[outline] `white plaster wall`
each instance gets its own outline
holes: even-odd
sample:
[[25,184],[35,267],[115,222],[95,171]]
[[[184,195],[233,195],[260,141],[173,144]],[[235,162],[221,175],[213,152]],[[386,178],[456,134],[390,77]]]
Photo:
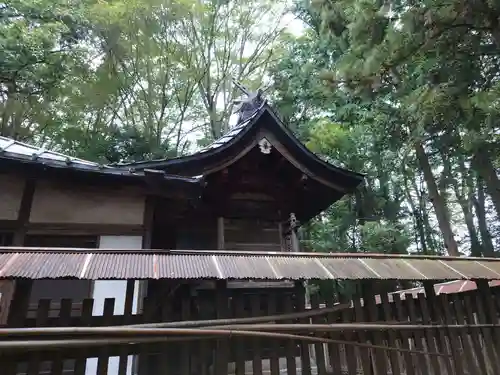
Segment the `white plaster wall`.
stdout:
[[[98,280],[94,282],[92,299],[94,299],[93,315],[99,316],[103,314],[104,302],[105,298],[115,298],[115,304],[114,315],[120,315],[124,313],[127,280]],[[142,236],[100,236],[99,248],[110,249],[142,249]],[[86,369],[86,375],[97,375],[97,358],[91,358],[87,360]],[[118,375],[119,357],[111,357],[109,360],[108,375]],[[134,296],[132,310],[133,314],[137,313],[139,281],[135,281]],[[127,375],[131,375],[132,371],[132,356],[129,355],[127,365]]]

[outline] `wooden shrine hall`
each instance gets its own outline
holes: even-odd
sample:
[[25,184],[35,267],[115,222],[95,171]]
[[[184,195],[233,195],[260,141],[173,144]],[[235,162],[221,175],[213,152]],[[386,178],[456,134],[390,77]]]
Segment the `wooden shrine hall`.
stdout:
[[[487,282],[500,279],[500,260],[485,258],[460,258],[302,252],[296,229],[344,196],[352,193],[364,181],[361,174],[331,165],[318,158],[296,139],[259,92],[243,101],[237,112],[238,120],[225,136],[194,154],[171,159],[103,165],[0,137],[0,374],[150,375],[180,374],[305,374],[500,374],[500,334],[498,326],[499,297]],[[365,280],[361,295],[349,297],[306,295],[306,280]],[[422,293],[390,296],[379,292],[376,285],[384,280],[423,281]],[[472,280],[478,287],[458,296],[436,295],[432,284],[447,280]]]

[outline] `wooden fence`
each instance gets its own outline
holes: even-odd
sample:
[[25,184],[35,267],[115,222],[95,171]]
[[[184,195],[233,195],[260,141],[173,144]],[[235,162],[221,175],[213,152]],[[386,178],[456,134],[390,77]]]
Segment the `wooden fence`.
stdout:
[[[416,298],[410,294],[405,297],[382,295],[379,299],[374,291],[354,300],[335,301],[311,295],[311,310],[306,310],[303,289],[296,288],[287,293],[271,290],[232,292],[225,289],[195,296],[186,293],[174,301],[158,297],[145,299],[142,313],[134,315],[128,308],[123,315],[113,315],[115,299],[106,299],[103,316],[92,316],[93,299],[84,300],[76,310],[71,300],[57,301],[58,317],[51,314],[51,300],[40,300],[35,316],[26,316],[18,326],[35,328],[129,326],[120,332],[77,332],[19,331],[5,327],[0,334],[0,370],[1,375],[28,374],[122,375],[253,374],[327,375],[384,374],[435,375],[500,374],[500,329],[497,325],[500,308],[499,291],[482,286],[476,291],[451,295],[420,295]],[[187,332],[166,332],[174,327],[186,329],[196,327],[200,330],[210,327],[228,332],[226,336]],[[153,327],[148,334],[135,332],[131,325],[172,321],[163,328]],[[240,336],[240,330],[300,335],[301,337]],[[241,326],[235,318],[263,317]],[[383,328],[365,323],[392,324]],[[394,329],[395,325],[404,325],[403,329]],[[335,324],[342,324],[342,329],[334,328]],[[289,319],[276,318],[277,314]],[[292,322],[297,328],[290,328]]]

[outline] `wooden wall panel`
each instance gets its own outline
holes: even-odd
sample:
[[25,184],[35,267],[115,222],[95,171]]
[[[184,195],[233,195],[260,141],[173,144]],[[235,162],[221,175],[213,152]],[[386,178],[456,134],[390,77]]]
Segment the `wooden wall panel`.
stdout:
[[224,248],[228,250],[266,251],[281,251],[281,241],[279,227],[278,223],[250,220],[245,220],[225,219],[224,228]]
[[48,181],[38,181],[35,193],[30,219],[30,223],[56,223],[89,224],[142,224],[145,205],[145,196],[133,190],[104,188],[105,187],[64,186]]
[[17,220],[22,196],[26,180],[21,177],[11,174],[0,173],[0,220]]

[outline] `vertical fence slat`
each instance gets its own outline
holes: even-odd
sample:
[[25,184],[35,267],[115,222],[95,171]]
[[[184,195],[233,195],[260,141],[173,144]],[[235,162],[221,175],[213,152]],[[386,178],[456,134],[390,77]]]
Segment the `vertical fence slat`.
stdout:
[[[81,326],[90,326],[92,318],[93,307],[94,301],[93,299],[86,299],[82,301],[81,318]],[[85,375],[87,358],[87,353],[84,348],[79,350],[79,354],[75,361],[75,368],[74,375]]]
[[[235,375],[245,375],[245,353],[247,340],[243,337],[236,337],[235,340],[234,354],[235,356]],[[245,296],[241,293],[236,293],[233,298],[233,302],[235,314],[237,318],[243,318],[247,316],[245,308]]]
[[[347,373],[350,375],[356,375],[358,372],[358,365],[357,356],[355,348],[351,345],[344,345],[345,360],[346,358]],[[352,322],[353,316],[352,311],[348,311],[351,309],[345,309],[341,311],[341,316],[343,323]],[[348,331],[349,332],[343,332],[341,339],[345,341],[355,341],[354,338],[355,338],[353,333]],[[342,299],[340,302],[342,303],[346,301]]]
[[[389,321],[393,320],[392,312],[387,293],[381,293],[380,295],[382,307],[383,314],[385,321]],[[395,351],[389,351],[391,371],[392,375],[400,375],[401,373],[399,354]],[[388,342],[389,346],[395,348],[399,347],[396,333],[392,330],[388,330]]]
[[[448,336],[450,341],[451,347],[451,353],[453,357],[454,369],[457,375],[464,375],[465,373],[464,368],[465,370],[468,366],[467,362],[470,360],[470,352],[464,353],[459,341],[459,338],[456,330],[448,330]],[[437,306],[443,315],[443,320],[445,324],[450,325],[457,324],[453,317],[452,307],[448,298],[447,294],[441,294],[436,300]]]
[[[439,361],[440,365],[444,363],[446,370],[449,374],[457,373],[456,370],[457,363],[453,361],[451,355],[451,345],[446,330],[442,329],[438,329],[434,334],[439,354],[440,353],[445,353],[449,356],[438,358],[442,361]],[[433,324],[439,324],[444,323],[444,311],[441,311],[441,306],[438,301],[433,282],[426,281],[428,282],[424,282],[424,287],[426,299],[427,311],[429,312],[430,320]]]
[[[58,322],[58,326],[64,327],[69,325],[71,320],[72,300],[70,299],[62,299],[60,305],[59,317]],[[51,368],[51,375],[62,375],[64,368],[64,358],[62,355],[61,351],[57,351],[54,356],[52,361]]]
[[[30,297],[32,288],[33,280],[23,279],[18,279],[14,281],[11,299],[8,305],[2,306],[7,308],[7,311],[3,312],[6,316],[6,323],[9,328],[20,327],[24,327],[27,317]],[[9,353],[3,353],[0,357],[2,368],[2,375],[15,375],[18,370],[19,360],[17,355],[12,355]]]
[[[488,357],[489,362],[493,369],[495,374],[500,374],[500,364],[496,354],[494,342],[489,328],[482,328],[481,330],[484,343]],[[476,307],[476,311],[478,323],[482,324],[486,324],[487,322],[486,314],[485,313],[482,299],[480,293],[476,293],[474,301],[474,306]]]
[[[228,370],[228,355],[229,341],[227,337],[217,339],[215,362],[215,366],[216,374],[227,374]],[[224,319],[228,317],[228,298],[227,283],[224,281],[218,281],[216,289],[216,311],[217,319]]]
[[[478,293],[478,297],[479,301],[484,307],[486,317],[486,321],[491,324],[498,324],[498,314],[495,308],[494,299],[491,289],[487,280],[477,280],[476,282]],[[492,329],[492,335],[494,340],[496,352],[497,359],[500,359],[500,328],[497,327]]]
[[[459,336],[463,350],[467,373],[471,374],[482,373],[486,374],[486,369],[485,365],[481,365],[477,358],[474,355],[474,350],[469,335],[469,331],[466,327],[459,330]],[[452,301],[452,316],[455,316],[455,320],[457,324],[461,325],[465,325],[467,323],[465,317],[463,309],[462,300],[458,298],[457,294],[451,294],[450,297]]]
[[[169,343],[165,342],[167,343],[160,344],[161,352],[159,363],[160,368],[159,370],[162,375],[168,375],[171,368],[170,363],[171,357],[168,352],[169,347]],[[161,322],[168,322],[172,320],[172,313],[173,315],[171,301],[165,299],[161,305]]]
[[[369,374],[373,372],[372,365],[372,360],[371,349],[358,347],[357,349],[360,354],[361,364],[362,369],[364,374]],[[353,300],[353,306],[355,314],[355,322],[366,322],[365,312],[360,299],[357,298]],[[356,334],[359,342],[364,343],[370,343],[366,333],[363,331],[359,330]]]
[[[317,369],[319,375],[326,375],[326,365],[325,358],[324,347],[322,343],[315,343],[314,345],[315,357]],[[315,293],[310,296],[311,306],[312,309],[319,309],[319,297],[317,293]],[[316,316],[312,318],[312,324],[324,324],[325,322],[324,316]]]
[[[263,368],[262,367],[262,347],[261,345],[263,340],[254,337],[253,342],[253,346],[252,350],[253,354],[252,364],[253,374],[256,375],[262,375]],[[261,315],[261,295],[257,294],[251,294],[251,308],[252,316],[256,317]]]
[[[287,340],[285,345],[286,349],[287,375],[297,375],[296,352],[296,341],[292,340]],[[285,314],[294,312],[292,297],[290,293],[285,293],[284,298],[283,305],[285,310],[284,312]],[[295,323],[291,320],[285,323]]]
[[[405,368],[405,375],[416,375],[416,370],[415,372],[416,364],[416,358],[412,354],[408,352],[404,352],[403,356]],[[397,321],[407,323],[407,317],[404,310],[403,304],[401,300],[400,294],[393,294],[393,300],[396,310]],[[401,344],[402,348],[406,350],[410,350],[410,344],[409,344],[411,337],[405,329],[400,331]]]
[[[140,374],[148,374],[150,371],[150,363],[151,359],[149,355],[149,352],[153,345],[141,344],[139,347],[138,366]],[[143,300],[143,306],[142,319],[141,319],[143,323],[152,323],[154,319],[156,304],[156,298],[152,297],[145,297]]]
[[[135,280],[127,280],[126,287],[124,307],[124,324],[130,324],[132,315],[133,299],[134,296]],[[127,351],[127,346],[122,346],[121,353],[119,357],[118,371],[118,375],[126,375],[128,362],[129,359]]]
[[[328,347],[328,352],[330,363],[331,369],[328,369],[334,374],[340,374],[342,371],[342,366],[340,352],[340,345],[331,343],[329,343],[327,347]],[[337,319],[338,315],[334,313],[329,313],[327,316],[327,324],[333,324],[337,323]],[[326,307],[331,309],[334,305],[334,301],[330,298],[326,298]],[[333,331],[328,336],[333,339],[338,338]]]
[[[190,374],[191,370],[191,342],[190,340],[186,340],[182,342],[180,347],[181,351],[181,374]],[[181,311],[181,321],[189,321],[191,318],[191,303],[189,291],[189,288],[187,288],[183,294],[182,292]],[[165,352],[165,357],[167,354]]]
[[[97,367],[97,375],[108,375],[109,359],[109,354],[106,345],[100,351],[98,358]],[[115,299],[113,298],[107,298],[104,300],[103,317],[103,322],[105,326],[110,325],[111,320],[114,313]]]
[[[419,293],[417,298],[419,309],[422,315],[422,323],[428,325],[432,324],[431,313],[430,313],[428,304],[427,304],[429,296]],[[437,346],[435,338],[438,334],[436,330],[430,329],[425,329],[424,333],[425,337],[426,345],[426,349],[431,352],[435,353],[439,352]],[[437,356],[433,355],[428,357],[434,373],[438,374],[442,373],[441,367]],[[448,358],[445,358],[446,374],[452,375],[452,372]],[[442,343],[441,350],[443,350],[446,348],[445,343]]]
[[[208,375],[209,373],[210,367],[212,364],[213,357],[212,353],[210,349],[212,346],[214,341],[207,338],[202,338],[204,339],[199,340],[198,346],[199,356],[199,364],[198,368],[199,370],[198,375]],[[205,296],[206,299],[210,298],[210,302],[205,301],[201,298],[199,300],[199,304],[203,310],[208,304],[213,305],[213,299]],[[213,314],[209,317],[213,318]]]
[[[364,283],[363,288],[363,293],[364,305],[368,313],[368,317],[370,321],[375,322],[379,321],[379,317],[378,308],[376,304],[376,289],[373,285],[377,285],[376,281]],[[384,350],[378,349],[373,350],[375,359],[375,364],[376,370],[379,375],[388,373],[387,372],[388,367],[387,362],[387,352]],[[373,340],[376,345],[384,345],[384,340],[383,335],[380,331],[376,331],[371,333]]]
[[[470,336],[476,356],[478,359],[482,369],[482,373],[486,374],[490,374],[489,369],[489,362],[486,353],[482,347],[480,338],[481,330],[473,327],[470,331]],[[465,313],[467,321],[469,325],[474,325],[476,322],[474,315],[473,305],[470,296],[464,294],[463,298],[463,302],[465,309]]]
[[[270,375],[280,375],[280,368],[278,352],[279,352],[279,345],[278,340],[273,338],[271,342],[270,365]],[[273,292],[274,293],[268,293],[268,299],[267,303],[268,311],[268,315],[271,316],[276,315],[277,311],[277,305],[276,307],[277,298],[277,293]]]
[[[413,295],[414,294],[408,293],[405,296],[405,305],[407,306],[409,319],[411,324],[419,324],[418,319],[417,312]],[[424,354],[418,354],[416,363],[417,365],[418,373],[422,375],[426,375],[433,372],[429,367],[428,360]],[[414,342],[415,348],[419,351],[425,351],[422,340],[424,336],[420,330],[416,330],[412,332],[412,337]]]
[[[43,327],[47,325],[49,314],[51,300],[47,299],[40,299],[38,302],[38,307],[36,313],[36,327]],[[30,353],[28,362],[27,375],[34,375],[38,374],[39,369],[41,360],[40,352],[36,351]]]
[[[304,341],[300,341],[299,344],[300,348],[301,366],[301,375],[311,375],[311,368],[310,347],[309,343]],[[304,312],[306,303],[305,296],[306,291],[305,290],[303,282],[298,281],[300,282],[296,282],[295,292],[295,296],[296,308],[298,312]],[[307,318],[299,319],[299,323],[307,324],[311,321]]]

